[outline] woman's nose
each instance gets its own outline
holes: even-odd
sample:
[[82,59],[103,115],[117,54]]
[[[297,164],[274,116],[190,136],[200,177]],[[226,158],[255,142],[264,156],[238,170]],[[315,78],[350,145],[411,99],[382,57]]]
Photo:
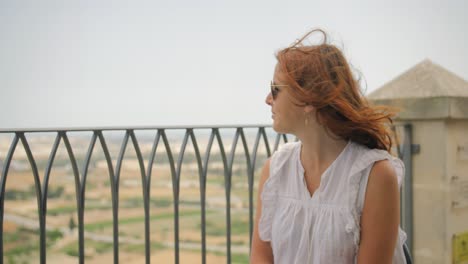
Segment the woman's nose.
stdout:
[[273,99],[271,93],[268,93],[267,98],[266,96],[265,102],[266,104],[271,106],[272,104]]

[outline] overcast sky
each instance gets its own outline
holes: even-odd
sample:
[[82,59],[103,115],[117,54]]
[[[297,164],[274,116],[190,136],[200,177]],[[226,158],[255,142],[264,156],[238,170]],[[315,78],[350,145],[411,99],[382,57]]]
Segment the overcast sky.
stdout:
[[73,1],[1,0],[0,5],[0,128],[118,126],[213,125],[248,124],[271,124],[269,107],[264,103],[275,64],[274,52],[288,45],[310,29],[321,27],[330,33],[334,44],[342,48],[352,65],[362,73],[367,83],[367,93],[376,89],[418,63],[427,58],[468,81],[468,0],[434,1],[329,1],[270,1],[237,0],[233,1],[207,0],[187,1],[127,1],[105,0]]

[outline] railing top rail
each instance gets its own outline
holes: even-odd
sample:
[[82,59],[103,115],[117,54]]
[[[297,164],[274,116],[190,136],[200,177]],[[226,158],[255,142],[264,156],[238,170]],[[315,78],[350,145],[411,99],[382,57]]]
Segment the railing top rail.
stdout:
[[236,124],[232,125],[196,125],[192,126],[188,125],[170,126],[114,126],[92,127],[61,127],[39,128],[0,128],[0,133],[33,132],[68,132],[91,131],[106,131],[129,130],[147,130],[170,129],[205,129],[220,128],[218,129],[227,128],[250,128],[267,127],[271,127],[271,124]]

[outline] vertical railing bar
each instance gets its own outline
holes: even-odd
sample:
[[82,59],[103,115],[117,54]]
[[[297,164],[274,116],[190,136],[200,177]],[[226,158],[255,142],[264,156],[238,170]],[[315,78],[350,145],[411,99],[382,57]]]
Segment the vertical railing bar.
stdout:
[[412,181],[412,175],[413,171],[412,166],[412,124],[404,124],[404,133],[405,137],[404,142],[405,142],[403,150],[403,159],[405,166],[406,170],[404,184],[404,198],[405,196],[404,205],[405,210],[404,215],[404,228],[408,235],[407,244],[410,252],[414,255],[413,248],[413,204]]
[[46,228],[47,206],[48,185],[49,183],[50,174],[56,154],[58,148],[60,143],[61,137],[62,136],[60,132],[57,132],[57,135],[54,143],[47,163],[46,166],[42,188],[41,208],[43,220],[42,221],[43,227],[40,228],[44,230],[44,235],[41,239],[41,243],[45,245],[46,245],[46,237],[45,232]]
[[227,160],[227,159],[223,142],[218,128],[215,128],[214,131],[215,131],[215,135],[217,139],[218,145],[219,146],[222,159],[224,169],[224,173],[225,175],[228,173],[229,167]]
[[[151,182],[152,170],[155,157],[159,143],[160,137],[160,133],[159,129],[156,133],[153,143],[152,149],[149,158],[148,163],[147,172],[146,176],[147,180],[146,190],[148,198],[148,216],[150,219],[150,213],[149,209],[151,200],[150,192],[151,188]],[[151,249],[150,228],[150,223],[148,220],[148,224],[147,228],[146,226],[144,227],[149,229],[148,230],[147,234],[145,234],[145,243],[147,243],[147,248],[144,249],[150,251]],[[150,263],[151,259],[149,255],[149,262],[146,263]],[[150,252],[146,254],[150,255]]]
[[393,124],[392,123],[391,128],[395,141],[395,146],[397,150],[397,154],[399,158],[402,158],[403,155],[400,144],[401,143],[398,136],[397,132],[396,128],[397,129],[395,124]]
[[[161,133],[170,164],[172,181],[173,186],[174,206],[174,214],[177,214],[176,209],[177,205],[175,201],[175,198],[179,191],[178,190],[179,186],[177,184],[177,173],[175,167],[175,163],[170,146],[168,142],[167,136],[164,129],[163,128]],[[174,241],[175,245],[175,263],[178,264],[179,262],[179,254],[178,241]],[[174,233],[175,239],[178,239],[178,225],[175,219],[174,220]]]
[[[204,194],[205,190],[206,178],[205,169],[202,162],[200,153],[197,141],[193,129],[191,129],[189,134],[193,145],[197,163],[200,182],[200,197],[202,197],[202,191]],[[202,263],[204,264],[203,252],[205,249],[203,243],[203,234],[202,237]],[[199,202],[202,204],[202,201]],[[202,225],[203,227],[203,222]]]
[[282,138],[284,143],[288,143],[288,139],[286,134],[277,134],[275,142],[274,151],[276,151],[278,149],[281,138]]
[[175,239],[174,243],[175,243],[176,264],[179,264],[180,259],[179,228],[180,230],[179,223],[180,223],[179,219],[180,187],[181,171],[182,169],[183,159],[188,141],[191,128],[187,128],[186,130],[181,148],[178,154],[178,158],[177,165],[175,183],[172,184],[178,187],[175,189],[174,200],[174,205],[175,217],[174,221],[175,229]]
[[[218,143],[223,163],[224,171],[225,191],[226,199],[228,202],[228,197],[229,195],[226,188],[227,184],[226,182],[228,181],[230,171],[232,171],[232,169],[229,163],[228,162],[223,142],[218,128],[215,129],[215,133]],[[226,209],[226,215],[230,214],[230,204],[226,203],[227,204]],[[230,225],[227,224],[231,222],[230,221],[226,216],[227,230],[227,232]],[[230,246],[227,246],[229,251]],[[229,262],[231,260],[228,260],[228,264]]]
[[[118,252],[119,248],[118,233],[118,206],[119,176],[115,174],[113,168],[112,161],[105,139],[101,130],[98,130],[97,132],[105,157],[108,166],[109,176],[111,184],[112,207],[113,217],[113,248],[114,264],[119,264],[119,256]],[[117,173],[120,173],[121,160],[123,157],[128,139],[128,130],[125,134],[125,138],[123,141],[121,150],[117,164]]]
[[232,172],[234,159],[235,155],[235,151],[240,133],[240,128],[237,128],[236,131],[231,148],[228,161],[228,172],[225,176],[225,182],[226,204],[226,226],[227,228],[226,235],[227,259],[227,263],[230,264],[231,262],[231,205],[231,190]]
[[246,160],[247,166],[248,173],[250,171],[252,167],[251,164],[250,151],[249,151],[245,135],[243,128],[239,128],[241,141],[244,148],[244,152]]
[[264,127],[260,127],[262,128],[261,133],[264,139],[264,143],[266,148],[267,153],[267,157],[270,157],[271,156],[271,152],[268,138],[266,134],[265,128]]
[[264,130],[264,128],[260,127],[258,130],[254,144],[254,146],[252,150],[252,158],[251,162],[252,166],[252,171],[256,170],[255,169],[255,166],[256,162],[258,149],[262,134],[262,130]]
[[145,263],[148,264],[150,263],[150,230],[149,219],[150,221],[149,212],[149,202],[150,196],[149,198],[148,178],[145,174],[145,170],[144,163],[142,155],[137,139],[135,135],[134,130],[130,130],[130,135],[136,154],[140,169],[142,185],[143,197],[144,210],[145,240]]
[[43,205],[44,214],[46,214],[47,206],[47,197],[50,174],[56,154],[57,151],[61,140],[62,134],[63,133],[58,132],[50,154],[49,157],[48,161],[46,165],[43,184],[42,187],[43,203],[42,207]]
[[119,184],[120,176],[121,169],[123,160],[126,150],[131,131],[132,130],[126,130],[122,143],[116,165],[115,176],[115,180],[116,184]]
[[[197,163],[200,184],[200,197],[203,190],[201,189],[203,188],[205,183],[206,183],[204,175],[204,172],[205,170],[203,166],[199,149],[195,134],[193,129],[190,129],[189,132],[190,139],[191,139],[194,150]],[[202,246],[202,252],[203,250],[203,244]],[[203,258],[202,256],[202,260],[203,262]],[[200,203],[202,202],[201,200]]]
[[96,131],[94,131],[92,137],[90,141],[90,145],[89,145],[87,153],[85,157],[85,161],[83,165],[83,172],[81,180],[81,187],[82,189],[80,191],[81,196],[83,199],[83,204],[84,206],[85,189],[85,185],[87,178],[87,173],[88,171],[91,158],[95,145],[98,136],[98,132]]
[[154,139],[152,148],[151,153],[149,157],[148,165],[147,169],[148,185],[149,185],[148,188],[150,188],[151,178],[152,171],[153,165],[154,160],[159,142],[161,135],[159,130],[158,130]]
[[[230,218],[227,217],[230,216],[230,193],[227,187],[230,183],[228,184],[230,176],[229,175],[232,171],[232,167],[231,163],[233,162],[228,161],[228,156],[226,156],[226,154],[223,142],[218,128],[217,130],[216,128],[215,132],[219,147],[223,163],[224,171],[225,192],[226,200],[226,234],[227,238],[226,238],[229,242],[230,236]],[[228,257],[227,262],[230,263],[230,247],[228,243],[226,244],[228,253]],[[233,144],[231,147],[231,153],[233,148],[235,148]]]
[[45,218],[46,216],[47,206],[47,202],[48,186],[49,182],[50,174],[53,164],[60,142],[62,136],[62,132],[58,132],[50,154],[49,157],[48,161],[46,165],[43,184],[42,187],[42,193],[43,197],[42,202],[42,207]]
[[181,183],[180,182],[180,178],[183,161],[183,159],[190,134],[191,129],[187,129],[185,134],[178,157],[177,168],[177,184]]
[[[5,191],[6,181],[9,169],[17,144],[19,140],[18,134],[16,132],[15,135],[13,139],[6,157],[5,161],[3,165],[2,175],[0,181],[0,234],[3,234],[3,225],[4,211],[4,207]],[[0,263],[3,263],[3,235],[0,239]]]
[[205,157],[203,163],[203,167],[205,172],[207,172],[208,168],[208,164],[210,156],[213,143],[215,138],[215,134],[216,134],[214,127],[211,132],[210,137],[208,141]]
[[83,223],[83,219],[79,220],[80,219],[80,204],[82,203],[81,192],[80,193],[81,188],[80,177],[78,168],[76,160],[70,143],[66,132],[63,132],[63,138],[65,146],[71,162],[74,177],[77,207],[78,228],[79,248],[79,256],[78,254],[80,264],[84,264],[84,244]]
[[193,129],[191,129],[189,133],[189,135],[193,145],[198,167],[199,175],[202,176],[203,174],[204,169],[198,145]]
[[[257,156],[259,144],[261,139],[262,134],[262,130],[264,133],[264,129],[263,127],[259,127],[254,144],[254,146],[252,152],[252,158],[251,165],[252,163],[251,173],[250,171],[248,172],[249,178],[248,184],[249,192],[249,248],[251,248],[252,239],[253,227],[253,192],[254,178],[254,174]],[[252,175],[251,177],[249,176]]]
[[[223,142],[218,128],[214,131],[216,132],[216,136],[220,150],[221,155],[223,163],[224,171],[224,176],[226,203],[226,234],[227,238],[226,238],[229,242],[230,236],[230,218],[227,217],[230,216],[230,192],[229,192],[227,186],[230,186],[229,180],[230,176],[229,175],[232,171],[232,166],[231,164],[232,162],[228,160],[228,156],[226,156],[226,154]],[[228,243],[227,242],[226,248],[227,246],[227,254],[228,256],[227,263],[230,263],[230,247]],[[233,146],[232,144],[231,149],[231,153],[233,148],[234,144]]]
[[93,131],[93,133],[88,149],[83,166],[83,171],[81,180],[80,191],[80,195],[79,199],[80,203],[77,209],[78,211],[78,222],[79,230],[78,228],[79,243],[79,247],[80,263],[84,263],[85,252],[84,243],[84,216],[85,200],[85,196],[86,184],[89,166],[91,158],[95,145],[98,135],[98,131]]
[[281,138],[281,134],[277,134],[275,140],[273,152],[277,150],[278,149]]
[[[397,128],[397,125],[396,125],[392,123],[390,127],[394,141],[391,142],[396,144],[393,145],[396,147],[396,154],[399,159],[403,160],[403,155],[402,150],[400,144],[401,143],[399,139]],[[405,208],[404,199],[405,199],[404,192],[405,185],[403,181],[402,186],[402,190],[404,191],[400,191],[400,225],[404,230],[404,219],[405,215],[404,212]],[[392,140],[391,136],[390,135],[390,140]]]
[[45,230],[44,219],[42,209],[42,204],[41,202],[42,198],[41,185],[38,171],[37,166],[26,138],[23,132],[18,134],[20,138],[31,166],[35,182],[36,196],[38,207],[39,225],[40,241],[39,245],[40,249],[40,264],[46,264],[46,254],[45,235]]
[[114,177],[114,182],[110,185],[114,186],[111,188],[113,213],[113,221],[114,253],[114,263],[119,263],[119,231],[118,233],[119,227],[118,217],[119,213],[119,190],[120,176],[123,159],[124,158],[128,142],[130,136],[131,130],[127,129],[125,132],[124,136],[117,160],[115,173],[113,179]]
[[204,158],[203,167],[203,173],[199,180],[200,182],[200,187],[201,191],[200,192],[201,214],[201,232],[202,260],[202,264],[206,264],[206,184],[208,168],[208,164],[211,152],[212,147],[215,137],[215,129],[213,128],[211,132]]
[[[236,130],[235,136],[234,134],[233,142],[231,146],[231,150],[229,155],[228,164],[230,170],[232,170],[232,168],[235,156],[235,150],[237,146],[238,139],[240,135],[240,131],[238,127]],[[228,181],[229,185],[232,182]]]
[[[258,145],[260,137],[257,137],[254,145],[255,149],[252,153],[252,160],[251,160],[249,152],[247,143],[243,129],[241,127],[241,137],[244,148],[245,156],[246,156],[247,168],[247,175],[249,194],[248,192],[249,204],[249,246],[251,246],[251,238],[250,240],[253,230],[253,224],[251,220],[253,220],[253,173],[254,167],[253,165],[256,159]],[[256,135],[260,135],[259,131]]]

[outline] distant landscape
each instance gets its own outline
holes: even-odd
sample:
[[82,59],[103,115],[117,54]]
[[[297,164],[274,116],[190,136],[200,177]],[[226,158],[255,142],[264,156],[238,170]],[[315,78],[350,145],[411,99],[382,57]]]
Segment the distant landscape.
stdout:
[[[6,180],[3,235],[4,259],[7,263],[36,263],[39,256],[38,213],[34,178],[23,146],[19,142]],[[61,142],[51,172],[48,191],[46,225],[47,233],[47,263],[76,263],[78,254],[77,218],[75,182],[71,164],[63,142]],[[84,222],[86,263],[111,263],[113,258],[112,227],[112,203],[109,173],[101,146],[98,140],[93,152],[86,181]],[[144,217],[141,173],[135,150],[130,139],[127,145],[120,173],[119,192],[119,258],[122,263],[144,263]],[[153,263],[174,263],[174,201],[171,172],[164,144],[160,139],[151,175],[150,200],[150,224],[151,258]],[[180,263],[201,263],[201,217],[199,172],[193,145],[189,139],[181,170],[179,208],[179,221]],[[218,145],[215,140],[208,165],[206,192],[206,225],[207,263],[221,263],[226,261],[226,199],[224,169]],[[249,209],[247,173],[247,163],[240,137],[236,149],[232,172],[231,203],[231,239],[232,263],[248,263],[249,249]],[[42,183],[46,166],[56,134],[52,133],[28,133],[27,138],[37,164]],[[81,175],[83,172],[84,160],[90,143],[91,133],[71,132],[69,136]],[[115,172],[124,133],[104,132]],[[146,171],[155,133],[145,132],[136,135],[143,155]],[[259,146],[255,167],[254,203],[256,199],[257,183],[261,168],[267,157],[263,139]],[[179,131],[172,134],[168,132],[169,143],[176,163],[184,134]],[[11,134],[0,134],[0,168],[1,170],[12,139]],[[203,161],[208,140],[208,133],[198,133],[197,141]],[[226,156],[230,153],[234,129],[222,135]],[[245,133],[251,155],[253,148],[256,130]],[[276,134],[269,131],[268,136],[272,151]]]

